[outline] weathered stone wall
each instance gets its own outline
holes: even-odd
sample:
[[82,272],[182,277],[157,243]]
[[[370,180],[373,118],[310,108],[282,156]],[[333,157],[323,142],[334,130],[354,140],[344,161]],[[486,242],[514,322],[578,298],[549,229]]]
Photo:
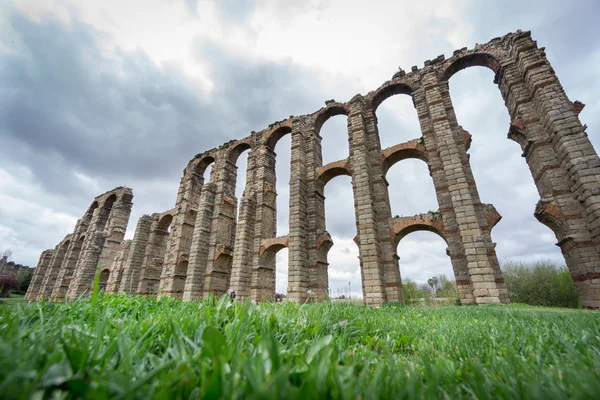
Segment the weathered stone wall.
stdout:
[[[88,289],[98,264],[113,265],[111,280],[104,274],[109,292],[124,278],[130,290],[120,286],[119,292],[177,297],[189,300],[233,291],[239,299],[274,300],[275,291],[275,256],[280,249],[288,247],[288,298],[298,302],[327,299],[328,254],[333,242],[325,227],[324,188],[331,179],[340,175],[352,176],[356,221],[356,235],[365,304],[376,306],[393,301],[403,301],[397,244],[406,234],[420,229],[435,232],[446,241],[462,304],[509,302],[492,239],[492,229],[501,217],[491,205],[482,205],[470,166],[468,151],[472,136],[459,125],[449,92],[449,80],[457,71],[474,65],[491,69],[511,117],[508,137],[520,144],[541,198],[534,215],[554,232],[585,306],[600,309],[600,161],[577,117],[584,104],[568,100],[544,53],[528,32],[517,31],[469,50],[463,47],[447,59],[442,55],[407,73],[401,70],[379,88],[365,95],[357,95],[345,103],[327,100],[324,107],[312,114],[285,119],[249,136],[197,155],[185,167],[173,210],[140,218],[132,244],[119,248],[131,204],[115,196],[115,213],[105,194],[77,229],[52,251],[43,253],[28,298],[48,297],[49,283],[58,279],[55,288],[66,286],[60,274],[73,277],[68,285],[68,298],[73,298]],[[426,162],[435,188],[439,209],[429,214],[400,218],[392,218],[386,176],[391,165],[409,157]],[[382,149],[379,138],[376,112],[379,105],[392,95],[411,95],[422,134],[410,141]],[[291,134],[289,235],[276,234],[276,143],[286,134]],[[320,129],[334,115],[347,115],[349,158],[323,165]],[[235,198],[238,156],[248,150],[246,185],[241,199]],[[205,184],[203,175],[209,165],[213,166],[209,183]],[[116,270],[122,271],[122,278],[112,278]],[[85,237],[80,249],[74,244]]]

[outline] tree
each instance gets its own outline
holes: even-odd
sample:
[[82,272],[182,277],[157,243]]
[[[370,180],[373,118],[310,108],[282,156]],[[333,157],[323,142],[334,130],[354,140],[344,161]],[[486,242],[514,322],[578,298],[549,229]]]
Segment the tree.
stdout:
[[9,276],[2,276],[4,277],[0,277],[0,297],[9,297],[11,291],[19,288],[19,283],[17,279],[13,277]]
[[32,273],[30,269],[23,269],[19,271],[17,275],[17,279],[19,283],[19,291],[22,292],[26,292],[31,282],[32,278]]

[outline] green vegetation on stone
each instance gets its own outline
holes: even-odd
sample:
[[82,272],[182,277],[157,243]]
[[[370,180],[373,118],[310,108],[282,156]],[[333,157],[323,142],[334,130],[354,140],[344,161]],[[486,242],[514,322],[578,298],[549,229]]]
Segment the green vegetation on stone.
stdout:
[[106,295],[64,304],[42,303],[0,307],[0,391],[4,398],[151,398],[277,398],[286,399],[347,398],[594,398],[600,391],[600,313],[585,310],[547,309],[528,306],[432,307],[383,307],[379,309],[343,304],[259,304],[231,302],[227,297],[189,303],[167,299],[157,301],[141,297]]

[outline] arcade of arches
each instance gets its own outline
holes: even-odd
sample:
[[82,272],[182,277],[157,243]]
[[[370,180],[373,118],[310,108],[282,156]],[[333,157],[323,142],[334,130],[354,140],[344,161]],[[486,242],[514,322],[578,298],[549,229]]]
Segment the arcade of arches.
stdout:
[[[406,234],[420,229],[435,232],[445,240],[463,304],[509,302],[490,232],[500,217],[492,205],[481,204],[467,155],[471,136],[459,125],[450,99],[448,81],[457,71],[477,65],[491,69],[511,118],[507,136],[519,144],[540,196],[534,216],[553,231],[585,307],[600,308],[600,161],[578,117],[584,104],[569,101],[545,54],[527,32],[518,31],[468,49],[459,49],[448,59],[442,55],[409,72],[399,71],[379,88],[365,95],[356,95],[347,102],[326,101],[324,107],[312,114],[294,117],[271,124],[268,128],[195,156],[185,167],[173,209],[139,218],[133,240],[123,240],[134,196],[129,188],[120,187],[97,197],[71,233],[53,249],[42,252],[27,298],[72,299],[89,293],[95,274],[100,272],[106,292],[166,296],[190,300],[234,291],[238,299],[272,300],[275,293],[275,260],[277,251],[288,248],[288,299],[300,302],[327,297],[321,276],[327,276],[327,253],[334,242],[324,226],[324,186],[337,175],[351,175],[364,300],[371,307],[403,299],[396,245]],[[407,158],[418,158],[428,165],[440,209],[433,213],[393,219],[390,209],[386,172],[394,163]],[[381,149],[375,110],[383,101],[396,94],[411,95],[421,129],[420,138]],[[291,139],[289,210],[289,234],[277,236],[275,146],[280,138],[289,134]],[[320,129],[325,122],[335,115],[347,116],[349,157],[323,165]],[[236,197],[237,159],[248,150],[245,188],[240,199]],[[211,165],[210,182],[205,183],[204,174]]]

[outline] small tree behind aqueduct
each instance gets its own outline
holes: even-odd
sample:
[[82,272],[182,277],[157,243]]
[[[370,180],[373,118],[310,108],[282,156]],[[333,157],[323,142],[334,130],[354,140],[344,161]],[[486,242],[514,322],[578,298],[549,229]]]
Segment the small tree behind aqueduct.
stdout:
[[[173,209],[139,218],[133,240],[123,240],[132,205],[133,192],[122,186],[97,197],[71,233],[53,249],[42,252],[27,295],[30,300],[76,298],[89,292],[96,272],[100,273],[100,284],[107,292],[167,296],[188,300],[235,291],[237,298],[261,301],[275,299],[275,255],[283,247],[289,250],[288,298],[295,301],[327,299],[328,253],[334,242],[326,229],[324,209],[324,188],[331,179],[342,174],[352,178],[363,295],[365,303],[372,306],[403,300],[397,245],[406,234],[420,230],[433,231],[445,240],[462,304],[505,303],[509,301],[490,231],[501,218],[492,205],[481,203],[467,154],[472,136],[459,126],[449,93],[449,80],[461,69],[476,66],[491,68],[509,114],[508,138],[519,144],[540,196],[534,216],[553,231],[585,307],[600,309],[600,161],[578,117],[584,104],[569,101],[545,54],[527,32],[516,31],[469,50],[462,48],[447,59],[442,55],[409,72],[400,71],[376,90],[343,103],[331,100],[319,111],[270,124],[268,128],[195,156],[185,167]],[[435,188],[439,208],[435,213],[399,218],[392,218],[385,174],[396,162],[412,157],[427,163]],[[375,112],[381,103],[393,95],[411,96],[423,135],[415,140],[381,149]],[[291,137],[289,235],[276,236],[276,203],[275,144],[288,133]],[[349,157],[323,165],[320,129],[334,115],[347,115]],[[240,200],[235,197],[238,157],[247,150],[248,156],[246,187]],[[205,184],[203,174],[211,164],[210,182]]]

